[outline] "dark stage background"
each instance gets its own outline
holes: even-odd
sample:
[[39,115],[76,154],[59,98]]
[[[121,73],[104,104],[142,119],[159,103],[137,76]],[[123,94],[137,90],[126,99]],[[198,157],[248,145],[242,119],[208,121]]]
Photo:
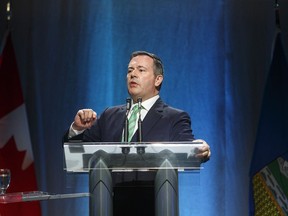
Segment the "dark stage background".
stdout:
[[[133,50],[146,50],[157,54],[162,58],[165,68],[165,77],[160,96],[169,104],[188,111],[192,118],[192,127],[196,137],[205,139],[211,146],[212,156],[199,177],[180,174],[180,208],[181,216],[199,215],[207,216],[216,215],[248,215],[249,169],[256,134],[263,91],[270,64],[272,47],[275,31],[274,1],[268,0],[149,0],[142,1],[128,0],[25,0],[19,1],[13,0],[12,4],[13,16],[11,23],[13,41],[27,109],[39,190],[57,193],[88,192],[86,175],[67,175],[63,170],[62,135],[71,123],[76,112],[81,108],[93,108],[99,114],[108,106],[124,103],[127,96],[125,80],[129,55]],[[88,198],[71,200],[57,200],[41,203],[44,216],[88,215]],[[283,44],[287,57],[288,43],[288,0],[279,0]],[[0,5],[1,14],[0,23],[2,38],[5,31],[5,1],[1,0]]]

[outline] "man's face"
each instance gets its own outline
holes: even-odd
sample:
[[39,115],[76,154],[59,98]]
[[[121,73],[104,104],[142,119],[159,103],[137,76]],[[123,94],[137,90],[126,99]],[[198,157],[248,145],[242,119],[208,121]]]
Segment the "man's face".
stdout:
[[163,79],[162,75],[155,76],[154,73],[154,67],[153,60],[151,57],[144,55],[139,55],[137,56],[132,58],[128,65],[127,80],[127,86],[129,94],[130,94],[134,101],[136,101],[140,96],[142,99],[142,101],[146,100],[158,94],[159,91],[155,88],[160,85]]

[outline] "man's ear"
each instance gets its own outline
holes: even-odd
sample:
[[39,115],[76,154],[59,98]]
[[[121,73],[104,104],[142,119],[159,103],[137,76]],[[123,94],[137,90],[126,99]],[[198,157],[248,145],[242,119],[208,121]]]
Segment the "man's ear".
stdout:
[[155,85],[156,87],[160,86],[163,80],[163,76],[161,75],[157,75],[157,76],[155,80]]

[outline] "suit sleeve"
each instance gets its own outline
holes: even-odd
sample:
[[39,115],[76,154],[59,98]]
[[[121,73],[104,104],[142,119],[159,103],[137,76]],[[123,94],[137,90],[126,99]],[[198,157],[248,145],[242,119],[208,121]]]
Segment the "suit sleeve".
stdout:
[[194,140],[194,136],[192,132],[191,125],[191,119],[188,113],[181,111],[183,112],[180,112],[176,115],[175,115],[173,119],[173,123],[170,134],[171,134],[170,139],[172,141],[192,141]]

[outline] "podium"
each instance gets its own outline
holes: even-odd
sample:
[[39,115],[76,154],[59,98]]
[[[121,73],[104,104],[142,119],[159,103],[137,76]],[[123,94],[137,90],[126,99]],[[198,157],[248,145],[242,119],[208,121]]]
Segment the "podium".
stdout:
[[123,143],[109,142],[111,143],[101,142],[82,142],[72,141],[63,144],[65,161],[64,170],[69,173],[87,173],[89,176],[89,193],[65,194],[51,194],[39,191],[0,195],[0,203],[22,202],[29,201],[74,198],[89,196],[89,216],[113,216],[113,173],[118,173],[141,172],[145,175],[152,171],[156,173],[154,180],[154,190],[155,208],[155,216],[179,216],[178,193],[178,172],[190,170],[201,170],[201,160],[195,157],[197,150],[203,146],[202,142],[172,142]]
[[89,190],[90,194],[89,207],[90,216],[106,215],[113,216],[113,183],[111,173],[116,172],[130,172],[137,171],[146,172],[155,171],[154,188],[155,198],[155,215],[158,216],[164,215],[169,216],[178,216],[179,212],[178,205],[178,171],[193,170],[197,170],[201,169],[201,161],[195,157],[196,151],[204,145],[200,142],[172,142],[127,143],[100,143],[70,142],[64,144],[64,152],[66,165],[65,170],[69,172],[79,173],[84,172],[89,172]]

